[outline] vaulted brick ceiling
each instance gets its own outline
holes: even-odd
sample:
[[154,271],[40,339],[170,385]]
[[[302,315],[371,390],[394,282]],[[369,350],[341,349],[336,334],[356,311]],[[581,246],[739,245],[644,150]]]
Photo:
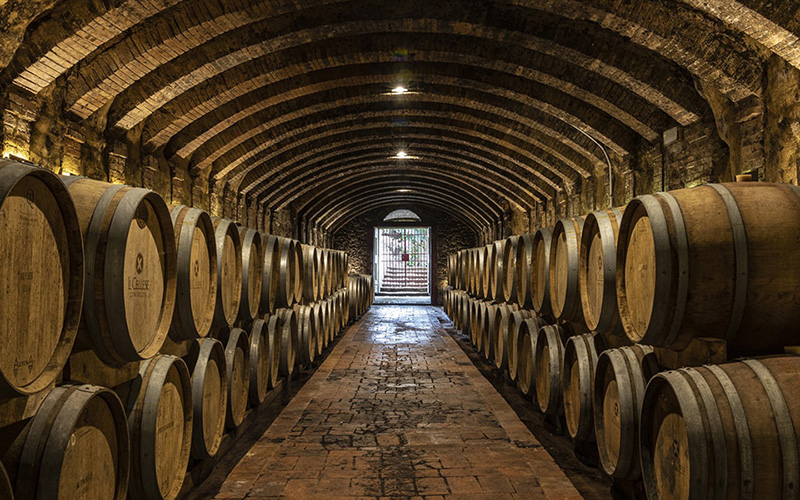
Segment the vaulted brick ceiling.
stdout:
[[[709,116],[709,105],[697,90],[699,86],[736,103],[761,96],[763,58],[774,53],[796,67],[800,62],[795,35],[800,29],[796,2],[704,0],[539,0],[478,1],[296,0],[12,0],[6,5],[0,56],[2,87],[37,96],[58,89],[64,116],[93,130],[108,141],[126,141],[135,156],[151,156],[173,171],[186,168],[196,183],[237,204],[279,211],[288,207],[307,225],[333,231],[364,211],[408,202],[444,210],[478,230],[499,219],[509,208],[526,211],[588,185],[599,194],[610,161],[622,166],[641,144],[654,143],[669,127],[690,125]],[[415,158],[401,161],[390,157],[402,148]],[[402,97],[390,93],[399,84],[412,90]]]

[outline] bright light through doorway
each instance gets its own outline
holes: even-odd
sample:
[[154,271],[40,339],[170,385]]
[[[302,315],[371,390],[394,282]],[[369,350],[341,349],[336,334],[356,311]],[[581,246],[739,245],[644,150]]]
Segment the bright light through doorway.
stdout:
[[375,229],[374,262],[376,304],[431,304],[431,270],[430,227],[384,227]]

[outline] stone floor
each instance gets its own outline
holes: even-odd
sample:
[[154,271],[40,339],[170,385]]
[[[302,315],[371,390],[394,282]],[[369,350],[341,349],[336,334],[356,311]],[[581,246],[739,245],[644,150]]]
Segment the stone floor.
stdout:
[[351,328],[330,355],[259,440],[230,473],[214,499],[408,499],[445,500],[576,499],[582,498],[555,462],[439,323],[441,311],[431,307],[376,306]]
[[384,304],[399,305],[431,305],[431,296],[404,296],[382,295],[376,295],[375,298],[374,303],[378,305]]

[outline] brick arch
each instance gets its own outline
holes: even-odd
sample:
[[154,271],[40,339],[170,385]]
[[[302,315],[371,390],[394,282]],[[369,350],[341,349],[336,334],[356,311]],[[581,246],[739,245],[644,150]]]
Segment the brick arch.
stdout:
[[[192,164],[201,170],[236,146],[261,132],[265,132],[301,114],[329,110],[333,113],[338,108],[356,103],[397,102],[398,97],[380,94],[396,77],[385,73],[381,78],[366,78],[360,81],[340,80],[341,86],[318,89],[317,85],[288,90],[284,93],[262,98],[264,91],[255,91],[240,99],[251,104],[229,112],[227,117],[213,115],[202,119],[204,125],[188,131],[175,143],[171,142],[165,154],[169,157],[172,153],[182,158],[192,157]],[[619,125],[615,134],[613,115],[606,115],[602,110],[592,109],[586,101],[580,105],[582,116],[574,118],[561,112],[538,99],[532,98],[519,91],[512,94],[501,93],[489,83],[448,76],[436,75],[432,66],[429,74],[421,76],[426,82],[426,90],[420,94],[404,97],[403,102],[411,104],[449,99],[450,105],[479,110],[499,116],[513,117],[514,123],[525,123],[531,130],[550,121],[571,123],[610,145],[618,154],[625,154],[632,141],[631,135],[625,133],[626,124],[616,121]],[[675,122],[663,120],[652,124],[663,131]],[[653,129],[647,127],[650,131],[645,139],[654,140]],[[562,133],[559,140],[577,141]],[[607,125],[605,135],[598,130],[601,125]],[[621,140],[608,139],[607,134],[612,134]],[[571,134],[586,139],[572,129]]]
[[[432,208],[443,212],[462,223],[473,232],[476,238],[487,226],[479,225],[465,217],[463,213],[453,210],[451,206],[445,203],[427,198],[419,198],[415,199],[392,197],[394,198],[374,201],[365,206],[361,206],[352,210],[343,218],[339,228],[352,220],[362,214],[370,211],[380,209],[389,210],[399,208],[406,208],[423,207]],[[305,220],[305,226],[310,228],[322,225],[309,220]],[[330,227],[324,227],[328,234],[335,235],[335,231],[332,231]]]
[[[252,193],[251,197],[257,198],[259,204],[279,209],[284,208],[297,197],[301,198],[314,193],[318,186],[341,174],[356,177],[371,175],[377,170],[383,169],[390,171],[397,168],[397,160],[387,160],[385,156],[372,151],[366,154],[362,151],[359,155],[346,155],[337,161],[321,161],[308,165],[293,167],[261,184],[260,191]],[[472,166],[468,172],[452,166],[462,161],[458,158],[424,149],[422,159],[416,160],[411,164],[404,165],[401,171],[423,171],[474,183],[476,188],[485,193],[492,193],[502,197],[521,209],[532,205],[536,202],[535,198],[523,195],[512,182],[499,176],[485,173]],[[292,182],[282,188],[282,184],[291,179]]]

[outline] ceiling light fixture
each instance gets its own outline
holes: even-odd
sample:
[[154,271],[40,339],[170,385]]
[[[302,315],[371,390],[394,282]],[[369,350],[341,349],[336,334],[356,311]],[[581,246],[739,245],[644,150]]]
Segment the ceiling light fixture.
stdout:
[[404,188],[402,189],[398,189],[397,192],[403,193],[407,193],[411,192],[411,189],[408,189]]
[[404,159],[408,158],[408,154],[406,152],[402,151],[398,151],[395,156],[398,159]]
[[400,85],[392,89],[391,93],[395,95],[400,95],[404,94],[408,92],[407,88]]

